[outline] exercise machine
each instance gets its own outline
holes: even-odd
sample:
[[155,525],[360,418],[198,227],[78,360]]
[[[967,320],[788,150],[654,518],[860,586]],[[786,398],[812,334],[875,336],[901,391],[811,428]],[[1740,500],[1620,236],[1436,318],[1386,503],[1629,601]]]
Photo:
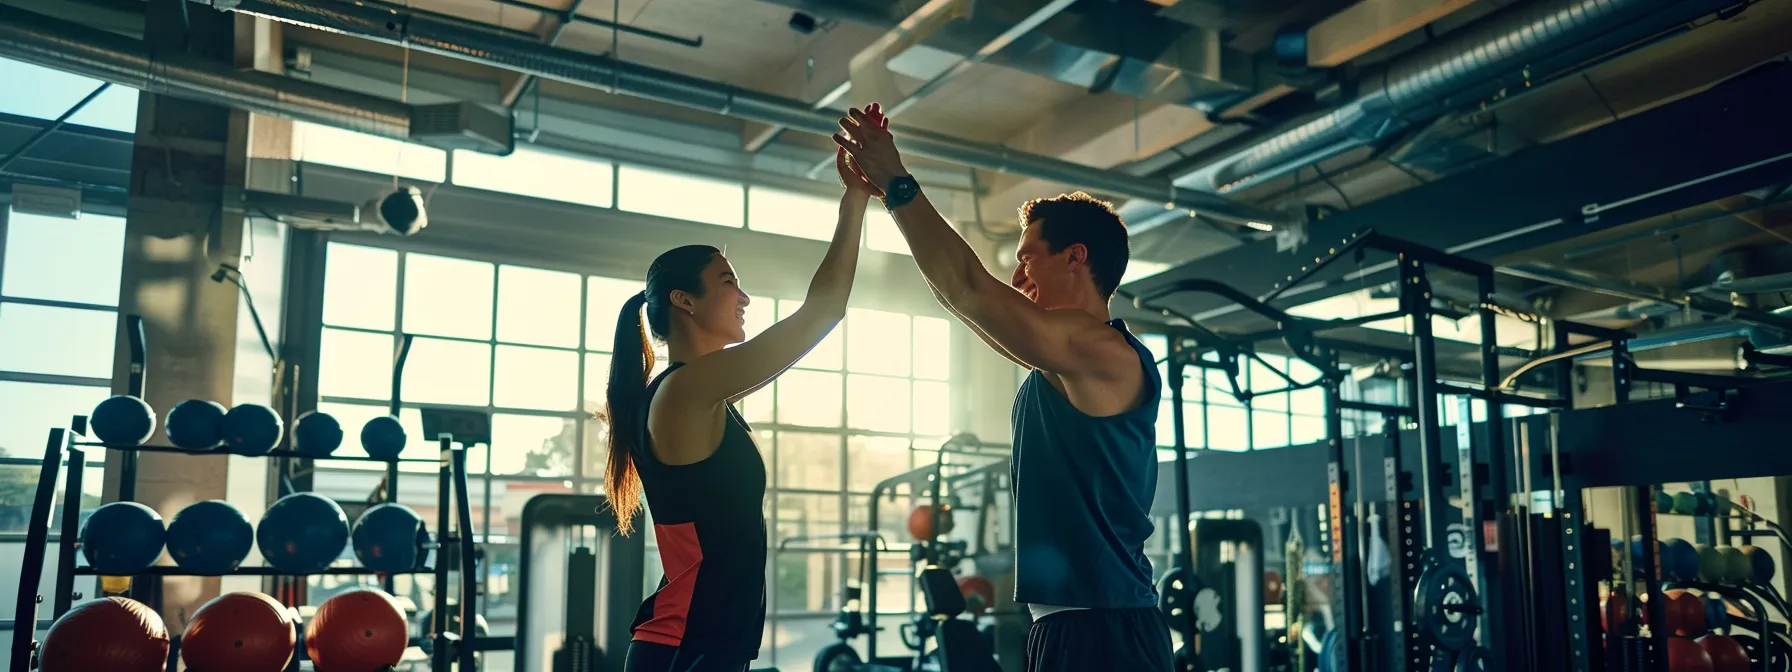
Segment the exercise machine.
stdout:
[[531,498],[522,513],[520,593],[516,627],[516,672],[606,672],[623,670],[631,637],[630,626],[645,594],[645,546],[641,535],[626,537],[613,534],[616,520],[606,498],[600,495],[546,494]]
[[[1317,387],[1325,389],[1328,432],[1318,451],[1325,465],[1326,546],[1335,579],[1329,603],[1336,606],[1334,649],[1320,652],[1321,661],[1338,660],[1352,670],[1424,670],[1487,657],[1481,646],[1494,638],[1478,626],[1486,618],[1499,618],[1499,603],[1482,599],[1488,582],[1481,567],[1488,551],[1483,534],[1458,534],[1468,548],[1459,558],[1447,552],[1451,526],[1480,531],[1483,522],[1508,513],[1490,492],[1504,492],[1500,460],[1484,461],[1491,447],[1506,446],[1499,422],[1486,423],[1479,445],[1472,432],[1461,431],[1449,447],[1439,416],[1446,395],[1483,400],[1491,408],[1530,401],[1500,392],[1500,362],[1493,316],[1508,310],[1495,303],[1492,266],[1365,230],[1348,238],[1259,299],[1214,280],[1193,279],[1168,283],[1128,298],[1137,306],[1183,322],[1170,336],[1168,361],[1175,442],[1173,470],[1176,530],[1174,580],[1165,584],[1165,614],[1184,642],[1179,669],[1260,669],[1267,655],[1260,628],[1251,628],[1250,640],[1233,631],[1202,632],[1195,603],[1206,586],[1196,566],[1202,551],[1191,538],[1191,462],[1186,440],[1182,381],[1189,368],[1217,370],[1229,381],[1232,394],[1248,407],[1254,396]],[[1371,254],[1390,256],[1399,273],[1397,310],[1346,319],[1321,320],[1292,315],[1273,304],[1290,288],[1343,276],[1334,262],[1353,257],[1360,272]],[[1431,320],[1442,298],[1433,295],[1431,274],[1435,269],[1466,275],[1474,281],[1477,294],[1469,310],[1481,316],[1482,385],[1476,388],[1441,381]],[[1270,330],[1224,335],[1175,310],[1166,300],[1190,291],[1219,296],[1274,324]],[[1348,355],[1396,361],[1406,398],[1391,403],[1344,399]],[[1390,319],[1410,320],[1410,348],[1391,348],[1326,337],[1324,333]],[[1367,461],[1361,438],[1344,435],[1346,411],[1392,419],[1377,461]],[[1263,360],[1257,351],[1271,342],[1318,371],[1317,377],[1299,381]],[[1250,390],[1238,382],[1243,361],[1253,361],[1286,383],[1276,390]],[[1366,571],[1364,551],[1380,544],[1396,551],[1386,580]],[[1370,471],[1382,476],[1379,490],[1368,489]],[[1386,591],[1385,615],[1370,607],[1384,603],[1374,593]],[[1499,668],[1501,646],[1493,645],[1493,667]],[[1459,509],[1450,503],[1449,490],[1467,505]],[[1399,628],[1372,625],[1401,621]]]

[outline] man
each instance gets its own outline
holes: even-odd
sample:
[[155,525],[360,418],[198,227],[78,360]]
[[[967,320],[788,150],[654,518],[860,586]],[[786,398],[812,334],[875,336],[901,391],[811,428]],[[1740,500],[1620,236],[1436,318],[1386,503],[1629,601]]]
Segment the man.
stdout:
[[1154,529],[1148,514],[1156,486],[1155,425],[1162,382],[1150,353],[1107,308],[1129,261],[1126,226],[1107,204],[1079,192],[1023,204],[1017,268],[1008,284],[991,275],[962,237],[941,216],[903,166],[881,111],[875,103],[865,110],[854,109],[839,122],[843,132],[833,137],[880,195],[908,243],[918,267],[943,304],[998,353],[1031,370],[1016,397],[1013,413],[1013,498],[1015,503],[1016,601],[1028,604],[1034,620],[1028,635],[1028,671],[1113,670],[1168,672],[1172,667],[1168,629],[1157,610],[1151,567],[1142,546]]

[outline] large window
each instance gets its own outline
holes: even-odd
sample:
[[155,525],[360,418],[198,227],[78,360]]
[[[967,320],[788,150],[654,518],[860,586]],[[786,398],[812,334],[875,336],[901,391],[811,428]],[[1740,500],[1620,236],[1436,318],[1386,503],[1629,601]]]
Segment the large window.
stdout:
[[[952,429],[950,326],[942,319],[855,308],[835,331],[771,385],[742,401],[743,413],[754,425],[771,474],[770,514],[772,558],[768,629],[771,648],[759,662],[788,668],[808,665],[816,651],[836,641],[828,625],[840,604],[839,591],[853,567],[832,542],[809,542],[781,552],[774,548],[781,539],[867,529],[871,490],[882,480],[927,463]],[[896,546],[881,569],[907,569],[906,553],[901,552],[906,512],[885,501],[878,527]],[[759,299],[749,309],[749,330],[754,333],[797,310],[801,301]],[[908,578],[880,578],[880,612],[907,613],[913,606]],[[879,640],[882,650],[901,649],[893,635]]]
[[[67,425],[73,415],[85,415],[110,394],[124,238],[123,219],[86,213],[74,220],[0,210],[0,239],[5,245],[0,259],[0,576],[20,576],[19,560],[50,427]],[[104,472],[95,459],[84,475],[79,496],[83,510],[99,506]],[[15,581],[0,583],[0,603],[13,604],[18,586]],[[90,579],[79,579],[76,589],[86,594],[96,594]],[[50,595],[52,576],[47,574],[39,592]],[[53,542],[47,562],[55,562]],[[53,514],[59,517],[61,492]],[[56,525],[53,520],[51,541],[56,541]]]
[[[67,424],[74,415],[85,415],[110,394],[124,238],[123,219],[90,213],[69,219],[15,212],[0,202],[0,576],[20,577],[22,551],[50,427]],[[101,87],[101,81],[0,58],[0,79],[9,95],[0,95],[0,113],[35,118],[46,125],[98,91],[67,123],[125,133],[135,131],[139,92],[124,86]],[[102,463],[91,454],[79,493],[56,492],[46,567],[56,562],[62,501],[77,497],[83,512],[99,505],[104,479]],[[16,604],[18,581],[0,582],[0,603]],[[75,591],[90,595],[98,594],[93,578],[77,578]],[[53,594],[54,573],[46,573],[37,593]],[[0,637],[11,638],[11,623],[0,629]]]
[[614,165],[608,162],[561,153],[518,147],[511,155],[502,157],[468,150],[456,150],[453,154],[453,182],[458,185],[597,207],[610,207],[613,202]]
[[838,219],[839,200],[812,195],[765,188],[751,188],[748,193],[748,225],[752,230],[824,241],[831,241]]
[[618,207],[632,212],[738,228],[743,226],[745,217],[744,206],[745,186],[737,182],[728,182],[628,165],[619,167],[618,182]]
[[[47,120],[55,120],[102,85],[101,81],[8,59],[0,59],[0,82],[4,82],[8,95],[0,97],[0,112]],[[135,130],[138,104],[138,90],[112,85],[70,118],[67,123],[130,133]]]
[[447,153],[443,150],[383,137],[303,122],[294,122],[294,160],[343,167],[413,180],[438,183],[445,181],[447,176]]
[[[511,155],[502,157],[467,150],[445,151],[399,140],[296,121],[294,128],[294,159],[424,182],[450,182],[461,186],[601,208],[614,208],[636,213],[822,241],[831,240],[838,215],[836,196],[823,196],[691,175],[530,147],[518,147]],[[908,255],[911,251],[891,215],[874,200],[866,215],[863,245],[874,251]],[[0,61],[0,74],[5,74],[6,61]]]
[[[600,480],[605,427],[590,417],[599,407],[608,356],[582,347],[590,339],[581,316],[608,311],[613,325],[618,300],[605,281],[571,273],[333,243],[329,246],[319,378],[320,409],[336,416],[351,436],[369,419],[389,412],[393,353],[401,333],[414,336],[400,388],[402,407],[399,417],[408,435],[405,457],[433,457],[436,445],[423,436],[418,405],[459,407],[491,414],[492,446],[473,449],[468,455],[475,530],[488,546],[487,596],[482,608],[496,635],[514,632],[517,585],[508,580],[520,560],[516,537],[524,503],[539,493],[594,492]],[[349,500],[365,500],[381,477],[362,463],[320,463],[315,489]],[[436,512],[434,464],[404,465],[406,471],[426,472],[400,477],[399,499],[433,522]],[[428,579],[406,580],[397,586],[401,595],[424,603]],[[326,578],[315,581],[316,602],[354,583]]]

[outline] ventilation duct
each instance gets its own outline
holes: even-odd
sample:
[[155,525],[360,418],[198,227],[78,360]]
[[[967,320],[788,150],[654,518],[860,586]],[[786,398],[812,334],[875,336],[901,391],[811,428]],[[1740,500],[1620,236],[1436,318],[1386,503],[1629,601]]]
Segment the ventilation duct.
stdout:
[[[813,109],[808,103],[594,54],[555,47],[497,32],[492,26],[376,2],[345,2],[341,0],[194,0],[214,7],[313,27],[544,78],[822,135],[838,132],[836,113]],[[906,153],[985,170],[1009,173],[1076,185],[1092,191],[1148,201],[1227,220],[1278,222],[1270,213],[1213,195],[1175,188],[1168,180],[1146,178],[915,129],[898,131]]]
[[488,110],[467,110],[465,105],[413,106],[398,101],[263,72],[237,70],[228,64],[173,51],[157,52],[138,40],[59,19],[0,5],[0,56],[148,92],[302,122],[331,126],[383,137],[412,141],[439,147],[473,149],[495,153],[508,153],[511,145],[507,120],[499,134]]
[[[1514,5],[1361,77],[1362,89],[1354,100],[1312,121],[1174,179],[1177,187],[1219,195],[1250,187],[1357,148],[1383,142],[1405,129],[1501,94],[1502,89],[1526,87],[1570,73],[1604,55],[1663,34],[1697,18],[1736,4],[1734,0],[1538,0]],[[1179,213],[1155,213],[1148,202],[1127,205],[1135,234],[1175,220]]]
[[[971,6],[963,20],[952,22],[918,44],[922,52],[954,61],[976,58],[984,63],[1044,77],[1089,91],[1102,91],[1211,112],[1222,111],[1281,81],[1264,59],[1226,47],[1219,25],[1207,30],[1165,18],[1165,9],[1147,2],[1084,2],[1012,37],[1011,47],[977,57],[983,46],[998,40],[1048,4],[1039,0],[966,0]],[[881,0],[762,0],[799,11],[888,31],[922,12],[922,2]],[[918,79],[929,80],[936,73],[918,63],[915,70],[905,73]]]

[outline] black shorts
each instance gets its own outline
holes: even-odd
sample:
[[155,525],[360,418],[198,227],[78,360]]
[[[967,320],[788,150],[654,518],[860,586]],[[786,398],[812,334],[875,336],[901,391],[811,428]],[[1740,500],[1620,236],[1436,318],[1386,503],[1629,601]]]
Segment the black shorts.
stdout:
[[1070,610],[1052,613],[1033,623],[1029,629],[1027,645],[1027,672],[1085,672],[1090,671],[1171,672],[1173,668],[1170,633],[1160,613],[1155,607],[1117,610],[1103,609]]
[[631,641],[625,666],[625,672],[745,672],[748,668],[749,661],[728,660],[706,654],[684,651],[679,648],[650,642]]

